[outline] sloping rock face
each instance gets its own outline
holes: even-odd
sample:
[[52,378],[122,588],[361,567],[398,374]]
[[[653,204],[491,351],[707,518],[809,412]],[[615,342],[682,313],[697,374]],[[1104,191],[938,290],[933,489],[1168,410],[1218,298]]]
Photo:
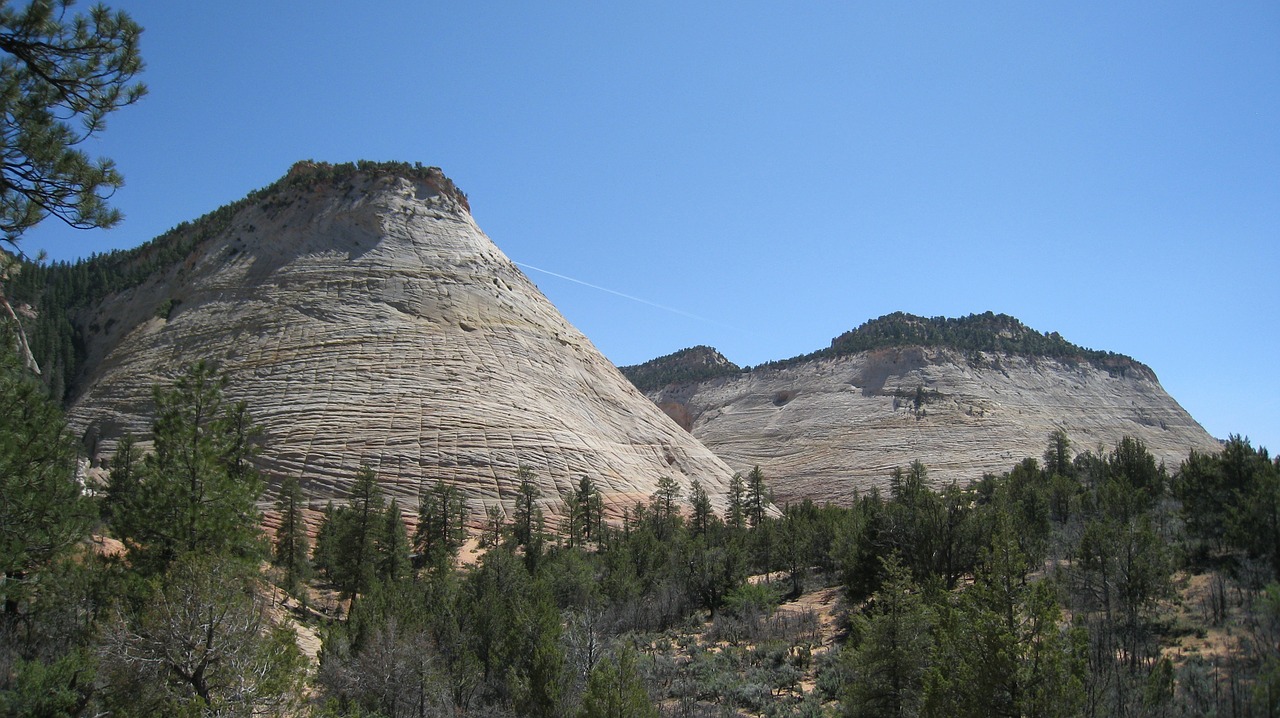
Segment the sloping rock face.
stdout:
[[614,510],[650,495],[661,477],[672,477],[683,487],[698,478],[721,506],[730,469],[651,404],[571,325],[473,222],[463,196],[436,170],[436,175],[357,173],[342,179],[289,184],[240,209],[220,231],[200,242],[187,259],[78,317],[81,326],[92,327],[88,366],[68,418],[99,458],[108,457],[121,433],[148,434],[153,384],[170,382],[180,367],[204,358],[216,361],[229,376],[228,398],[247,401],[253,418],[267,430],[258,466],[272,479],[297,475],[315,507],[345,496],[359,464],[370,464],[389,493],[410,509],[426,481],[446,481],[460,487],[478,518],[486,505],[513,500],[517,466],[533,468],[549,512],[558,512],[559,499],[585,475],[593,478]]
[[826,356],[694,383],[672,384],[649,392],[651,399],[690,428],[691,432],[738,472],[760,465],[779,503],[809,498],[818,501],[849,502],[857,492],[886,486],[891,470],[922,460],[934,484],[966,483],[988,472],[1002,473],[1027,456],[1040,458],[1054,429],[1065,429],[1076,451],[1110,449],[1125,435],[1141,439],[1156,458],[1173,471],[1190,450],[1217,451],[1219,444],[1164,391],[1151,371],[1136,364],[1110,369],[1088,362],[931,347],[891,347],[838,356]]

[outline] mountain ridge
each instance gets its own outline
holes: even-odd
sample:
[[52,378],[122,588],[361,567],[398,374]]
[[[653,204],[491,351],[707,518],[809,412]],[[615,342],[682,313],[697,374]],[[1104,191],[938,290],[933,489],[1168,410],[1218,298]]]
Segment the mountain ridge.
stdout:
[[229,376],[228,399],[245,401],[268,436],[259,465],[270,477],[298,476],[313,505],[342,498],[360,463],[371,463],[389,494],[410,507],[430,481],[451,482],[463,492],[477,521],[494,504],[510,510],[519,466],[533,468],[548,513],[557,513],[560,498],[586,474],[605,492],[606,509],[616,513],[651,494],[660,478],[674,478],[683,490],[696,478],[721,506],[730,471],[719,459],[667,419],[556,311],[536,287],[474,224],[465,196],[432,167],[296,166],[283,180],[218,219],[216,230],[198,229],[189,254],[157,269],[143,281],[75,311],[74,322],[84,336],[84,367],[67,415],[101,468],[122,433],[145,434],[149,428],[150,386],[170,380],[177,368],[205,357],[219,362]]
[[[899,312],[870,321],[833,339],[830,348],[804,355],[731,372],[733,364],[709,347],[680,351],[623,370],[666,413],[740,473],[760,465],[780,501],[809,499],[847,502],[872,486],[886,486],[892,470],[920,459],[929,467],[934,484],[967,483],[1025,457],[1039,458],[1051,432],[1063,429],[1081,450],[1113,445],[1127,435],[1138,439],[1172,469],[1192,450],[1215,452],[1218,444],[1160,385],[1152,369],[1128,356],[1078,347],[1055,333],[1039,333],[1010,316],[989,312],[956,319],[919,317]],[[709,353],[724,359],[716,375],[686,379]]]
[[[1155,379],[1155,373],[1148,366],[1126,355],[1081,347],[1066,340],[1056,332],[1037,332],[1010,315],[987,312],[952,318],[943,316],[925,317],[904,312],[894,312],[871,320],[832,339],[829,347],[797,356],[760,363],[754,369],[786,367],[820,358],[836,357],[878,349],[912,346],[946,348],[973,353],[982,352],[1057,359],[1069,362],[1086,362],[1113,372],[1137,371]],[[713,347],[699,345],[671,353],[640,364],[618,367],[642,391],[653,391],[667,384],[677,384],[752,371],[734,364]]]

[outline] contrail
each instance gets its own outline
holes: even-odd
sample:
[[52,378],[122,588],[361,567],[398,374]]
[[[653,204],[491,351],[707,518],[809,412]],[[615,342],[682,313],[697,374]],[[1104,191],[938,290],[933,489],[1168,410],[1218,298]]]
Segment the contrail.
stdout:
[[697,320],[714,324],[718,324],[718,322],[678,309],[659,304],[648,300],[627,294],[535,266],[513,260],[513,263],[521,267],[539,272],[594,289],[615,295],[632,301]]

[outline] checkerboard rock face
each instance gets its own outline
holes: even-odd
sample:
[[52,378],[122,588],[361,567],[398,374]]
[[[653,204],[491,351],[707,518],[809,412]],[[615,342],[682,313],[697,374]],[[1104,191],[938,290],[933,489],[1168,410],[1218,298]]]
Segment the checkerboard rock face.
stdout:
[[1025,457],[1041,458],[1053,430],[1063,429],[1073,443],[1073,452],[1109,452],[1125,435],[1141,440],[1157,460],[1174,472],[1191,451],[1216,452],[1221,446],[1163,389],[1152,371],[1136,362],[1109,369],[1085,362],[922,347],[902,347],[813,359],[781,367],[760,367],[747,373],[669,386],[650,392],[651,398],[733,468],[744,471],[758,464],[768,479],[777,503],[805,499],[845,503],[874,486],[886,489],[891,471],[919,459],[927,466],[933,485],[966,484],[989,473],[1005,473]]
[[496,502],[510,509],[518,465],[533,469],[549,513],[560,512],[559,498],[586,475],[602,490],[610,513],[649,497],[662,477],[674,478],[684,489],[698,479],[721,507],[731,470],[638,392],[476,226],[461,195],[419,176],[358,174],[351,179],[285,187],[240,208],[225,228],[199,242],[190,257],[77,317],[89,331],[89,363],[69,418],[101,465],[125,431],[144,437],[150,430],[152,385],[171,381],[181,366],[202,359],[215,360],[228,376],[227,398],[247,401],[252,417],[266,429],[259,465],[274,486],[285,476],[298,476],[313,508],[344,498],[358,467],[366,462],[405,510],[414,506],[425,482],[447,481],[464,492],[475,518]]

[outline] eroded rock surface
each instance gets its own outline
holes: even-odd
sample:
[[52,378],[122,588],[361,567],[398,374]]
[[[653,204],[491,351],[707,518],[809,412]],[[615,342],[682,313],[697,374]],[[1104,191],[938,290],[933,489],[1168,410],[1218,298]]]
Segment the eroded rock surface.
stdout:
[[698,478],[721,506],[730,469],[649,402],[575,329],[475,225],[462,197],[420,177],[357,175],[353,178],[288,187],[240,210],[223,230],[201,242],[187,260],[83,314],[80,324],[101,328],[90,336],[88,369],[68,418],[100,459],[109,455],[122,432],[149,433],[152,384],[171,381],[181,366],[203,358],[218,361],[229,377],[228,398],[245,400],[267,435],[259,464],[269,477],[298,476],[314,508],[344,496],[360,463],[370,464],[389,493],[410,509],[425,481],[450,481],[464,492],[477,519],[485,506],[500,501],[510,507],[518,465],[531,466],[550,511],[584,474],[593,478],[615,510],[652,494],[660,477],[674,477],[683,488]]
[[650,392],[650,397],[738,472],[760,465],[779,502],[803,499],[846,502],[858,491],[885,485],[891,471],[918,459],[925,463],[935,484],[975,480],[986,472],[1003,473],[1024,457],[1041,457],[1053,429],[1065,429],[1076,451],[1110,449],[1125,435],[1141,439],[1156,458],[1173,471],[1190,450],[1217,451],[1218,443],[1164,391],[1152,373],[1139,365],[1111,371],[1091,363],[983,352],[960,352],[944,348],[902,347],[820,358],[692,383],[670,385]]

